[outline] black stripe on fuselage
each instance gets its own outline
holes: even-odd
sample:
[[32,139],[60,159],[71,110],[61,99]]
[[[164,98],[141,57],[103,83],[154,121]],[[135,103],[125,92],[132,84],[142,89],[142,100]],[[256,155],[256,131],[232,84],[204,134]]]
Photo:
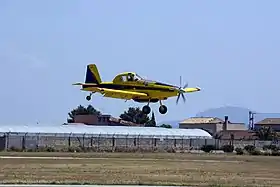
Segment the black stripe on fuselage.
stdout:
[[114,89],[119,90],[130,90],[136,88],[134,89],[147,90],[156,90],[161,91],[174,92],[174,90],[170,90],[169,88],[160,88],[149,86],[142,86],[130,85],[126,85],[110,84],[99,84],[97,85],[83,85],[83,89],[84,88],[96,87],[101,88]]
[[156,85],[168,86],[173,87],[175,86],[168,84],[159,82],[155,82]]

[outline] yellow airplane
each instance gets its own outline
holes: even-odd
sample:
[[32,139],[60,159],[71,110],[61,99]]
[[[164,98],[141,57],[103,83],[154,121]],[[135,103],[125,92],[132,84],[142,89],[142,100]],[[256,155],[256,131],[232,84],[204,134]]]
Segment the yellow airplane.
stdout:
[[[194,88],[187,88],[188,84],[187,83],[184,87],[180,87],[159,82],[155,81],[147,80],[141,77],[135,72],[126,72],[116,75],[112,82],[102,82],[96,64],[88,64],[86,70],[85,83],[76,83],[72,84],[81,86],[81,90],[91,92],[89,96],[85,97],[88,101],[91,100],[91,95],[97,92],[100,93],[105,97],[115,98],[120,99],[129,100],[133,100],[140,103],[148,103],[142,109],[143,113],[148,114],[151,112],[150,103],[160,102],[159,112],[164,115],[167,111],[167,107],[162,104],[162,100],[166,100],[168,98],[177,96],[176,104],[177,103],[181,95],[185,103],[184,93],[196,92],[202,90],[198,87]],[[180,78],[180,86],[181,84],[181,76]]]

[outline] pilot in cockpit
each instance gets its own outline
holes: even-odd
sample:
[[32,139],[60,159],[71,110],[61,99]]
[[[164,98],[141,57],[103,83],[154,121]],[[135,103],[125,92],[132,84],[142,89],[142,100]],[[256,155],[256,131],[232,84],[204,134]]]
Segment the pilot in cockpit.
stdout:
[[133,74],[129,74],[128,77],[127,81],[128,80],[129,81],[133,81],[134,79],[134,75]]
[[133,74],[129,74],[128,77],[128,79],[126,80],[131,81],[138,81],[140,79],[136,78],[138,77]]

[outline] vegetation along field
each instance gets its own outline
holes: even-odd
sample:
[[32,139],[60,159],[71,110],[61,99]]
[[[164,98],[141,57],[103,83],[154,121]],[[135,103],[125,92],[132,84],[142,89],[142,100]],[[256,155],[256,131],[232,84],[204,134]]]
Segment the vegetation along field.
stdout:
[[[80,184],[147,184],[170,185],[214,186],[280,186],[280,166],[279,157],[269,156],[236,155],[214,154],[162,153],[76,153],[44,152],[2,152],[0,162],[0,181],[3,183],[57,183]],[[23,156],[26,158],[16,158]],[[13,155],[13,158],[8,157]]]

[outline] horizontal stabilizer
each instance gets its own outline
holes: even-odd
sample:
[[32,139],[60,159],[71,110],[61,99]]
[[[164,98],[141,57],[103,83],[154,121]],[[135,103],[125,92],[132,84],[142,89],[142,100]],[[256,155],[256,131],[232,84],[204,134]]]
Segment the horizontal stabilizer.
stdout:
[[86,86],[95,86],[99,84],[93,83],[78,83],[80,82],[72,84],[73,85]]

